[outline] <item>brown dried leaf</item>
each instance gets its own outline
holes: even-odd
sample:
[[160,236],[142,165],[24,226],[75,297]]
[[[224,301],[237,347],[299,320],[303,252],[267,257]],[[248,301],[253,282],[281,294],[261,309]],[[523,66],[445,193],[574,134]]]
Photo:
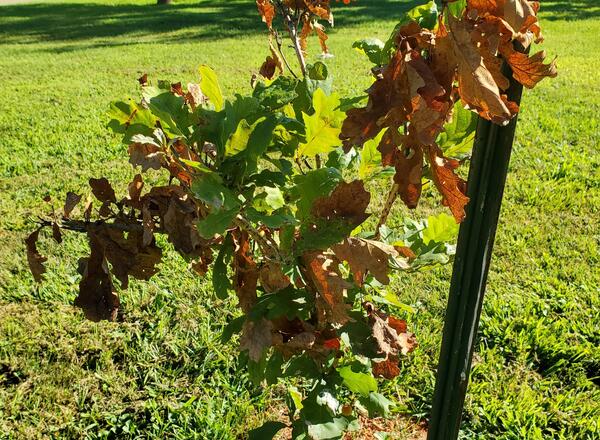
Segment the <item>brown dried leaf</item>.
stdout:
[[260,75],[268,79],[272,79],[274,76],[277,69],[281,75],[284,73],[284,63],[279,52],[275,48],[272,42],[273,41],[269,41],[269,45],[271,56],[267,56],[266,60],[262,65],[259,71]]
[[170,88],[170,92],[173,94],[180,96],[185,96],[185,92],[183,90],[181,82],[179,82],[171,84]]
[[398,364],[399,361],[397,356],[388,355],[388,357],[384,361],[372,363],[372,372],[375,377],[382,377],[390,380],[396,377],[400,374],[400,370]]
[[99,179],[91,178],[89,180],[89,185],[91,186],[92,192],[97,199],[102,202],[116,203],[116,198],[115,193],[110,183],[106,178],[103,177]]
[[40,229],[38,229],[31,233],[25,240],[27,251],[27,258],[30,270],[32,274],[35,281],[39,283],[43,280],[43,274],[47,271],[43,263],[47,261],[47,257],[41,255],[38,251],[37,246],[37,242],[39,237],[39,233]]
[[270,0],[256,0],[257,7],[263,21],[267,26],[270,30],[272,27],[272,23],[275,16],[276,12],[274,5],[272,4]]
[[442,204],[449,207],[457,223],[463,222],[465,215],[465,207],[469,200],[466,194],[466,182],[461,178],[455,174],[454,170],[459,166],[459,162],[455,160],[445,158],[441,150],[435,145],[427,147],[427,159],[429,163],[434,184],[442,195]]
[[369,216],[366,211],[370,201],[370,193],[364,189],[364,183],[360,180],[355,180],[349,183],[341,182],[329,196],[318,198],[313,204],[311,211],[315,217],[329,220],[334,218],[345,220],[351,224],[357,226],[364,222]]
[[91,196],[88,195],[84,209],[84,214],[83,212],[84,220],[87,222],[91,221],[90,220],[93,207],[93,202]]
[[80,266],[82,277],[79,286],[79,294],[75,300],[75,305],[83,309],[86,318],[96,322],[102,320],[108,320],[113,321],[117,318],[120,302],[118,297],[114,290],[107,262],[104,255],[103,247],[93,235],[90,238],[90,246],[91,250],[90,257],[82,260]]
[[366,302],[365,306],[368,315],[373,337],[377,343],[379,352],[387,359],[391,356],[405,355],[414,350],[417,345],[416,340],[413,334],[407,332],[407,326],[405,321],[395,318],[375,309],[372,304]]
[[131,182],[128,187],[129,198],[133,205],[135,206],[139,205],[140,197],[144,184],[142,176],[140,174],[136,174]]
[[343,324],[349,321],[348,312],[350,306],[344,302],[347,289],[352,286],[344,280],[340,274],[337,265],[340,263],[332,258],[317,252],[305,253],[303,259],[309,279],[317,293],[317,307],[319,314],[318,318],[321,329],[328,323]]
[[516,104],[508,101],[501,91],[496,80],[486,64],[484,58],[471,38],[471,29],[469,24],[462,20],[455,18],[450,14],[448,20],[450,32],[444,37],[438,37],[436,44],[448,44],[452,52],[448,52],[452,57],[457,69],[458,85],[458,91],[462,102],[470,108],[477,111],[480,116],[499,124],[506,124],[518,111]]
[[59,225],[55,222],[53,222],[52,227],[52,235],[54,240],[58,243],[62,243],[62,234]]
[[159,204],[157,213],[162,219],[162,226],[167,235],[169,240],[174,246],[177,251],[185,255],[192,256],[197,256],[203,254],[208,242],[199,235],[196,226],[196,222],[200,219],[197,207],[193,201],[187,196],[181,187],[173,186],[168,187],[162,187],[171,194],[167,197],[156,197],[159,192],[157,188],[153,188],[154,193],[150,192],[148,200],[152,201]]
[[422,146],[413,138],[412,133],[406,136],[400,136],[393,127],[388,130],[393,143],[401,148],[394,148],[394,153],[393,163],[395,170],[394,181],[399,187],[399,194],[401,199],[406,205],[410,209],[416,208],[421,195],[422,189],[423,155]]
[[398,253],[393,246],[381,242],[353,237],[349,237],[339,244],[332,246],[332,250],[338,259],[347,261],[353,274],[355,282],[358,286],[362,286],[367,273],[371,273],[380,283],[387,285],[390,281],[388,276],[389,268],[389,259],[397,257]]
[[75,193],[68,191],[66,197],[65,204],[63,210],[63,216],[64,218],[68,218],[75,207],[80,201],[82,197],[82,196]]
[[273,325],[271,321],[262,318],[258,321],[254,321],[248,320],[245,322],[240,340],[240,350],[243,351],[247,350],[248,352],[249,358],[255,362],[259,362],[261,359],[265,350],[272,346],[273,341],[273,337],[272,333]]
[[135,167],[139,165],[144,173],[149,169],[159,170],[165,162],[165,154],[160,147],[152,144],[133,143],[128,146],[128,152],[130,156],[129,162]]
[[121,282],[122,288],[128,288],[128,277],[131,276],[140,280],[149,280],[159,269],[155,266],[160,262],[162,255],[162,251],[153,243],[147,246],[143,246],[142,231],[134,231],[130,232],[126,235],[120,230],[111,227],[107,224],[103,224],[98,226],[94,226],[88,229],[88,234],[91,242],[97,243],[102,248],[105,258],[111,263],[114,276]]
[[199,106],[206,102],[206,98],[202,92],[200,86],[194,83],[187,83],[187,89],[188,91],[185,96],[185,100],[191,107],[193,111]]
[[234,265],[235,275],[234,288],[238,297],[240,307],[246,314],[257,301],[257,285],[259,277],[259,271],[256,263],[252,255],[248,233],[244,231],[236,231],[233,236],[235,246],[234,255]]
[[290,285],[290,279],[283,272],[280,264],[272,261],[268,261],[260,267],[259,278],[261,285],[265,290],[266,292],[271,293],[284,289]]
[[530,57],[523,53],[516,51],[511,44],[501,48],[501,53],[506,61],[511,66],[513,78],[527,88],[533,88],[538,82],[547,77],[553,78],[557,76],[556,60],[551,61],[549,64],[544,64],[545,52],[543,51],[538,52]]

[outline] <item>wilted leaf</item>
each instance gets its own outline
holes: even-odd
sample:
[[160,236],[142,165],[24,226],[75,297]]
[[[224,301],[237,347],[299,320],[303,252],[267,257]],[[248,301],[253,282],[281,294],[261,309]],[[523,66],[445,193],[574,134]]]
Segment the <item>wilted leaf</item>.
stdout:
[[108,268],[108,264],[104,256],[103,247],[92,234],[90,237],[90,244],[91,252],[89,258],[83,260],[80,266],[80,270],[82,278],[79,284],[79,294],[75,300],[75,305],[83,309],[86,318],[93,321],[108,320],[113,321],[116,319],[120,304],[119,298],[114,291],[110,273]]
[[65,204],[63,210],[63,216],[64,218],[68,218],[75,207],[80,201],[82,197],[82,196],[75,193],[68,191],[66,197]]
[[349,237],[341,243],[331,247],[338,259],[348,262],[355,281],[358,286],[363,286],[365,274],[370,273],[381,283],[387,285],[390,281],[388,276],[389,268],[389,260],[398,256],[398,252],[390,245],[376,241],[353,237]]
[[515,103],[509,102],[502,93],[494,76],[489,70],[490,66],[485,64],[484,58],[471,38],[471,30],[463,20],[458,20],[449,14],[448,21],[450,32],[445,35],[442,33],[437,37],[436,45],[448,44],[448,51],[457,67],[458,89],[462,102],[471,108],[478,111],[479,115],[498,124],[504,124],[517,113],[518,107]]
[[114,276],[121,282],[122,288],[127,288],[128,284],[128,277],[132,276],[137,279],[146,280],[150,279],[159,270],[156,266],[161,260],[162,254],[161,250],[153,243],[147,246],[143,246],[143,231],[130,232],[126,235],[120,230],[113,228],[106,224],[103,224],[89,228],[88,233],[91,242],[101,246],[104,257],[111,263]]
[[375,377],[381,377],[385,378],[389,380],[393,379],[400,374],[400,370],[398,365],[399,359],[395,356],[389,355],[385,360],[378,362],[372,362],[372,372]]
[[341,219],[346,221],[353,226],[357,226],[364,222],[369,216],[366,211],[370,201],[370,193],[365,190],[363,182],[359,180],[355,180],[349,183],[341,182],[329,196],[317,199],[313,204],[311,212],[315,217],[328,220],[333,219]]
[[89,180],[90,187],[91,185],[92,192],[97,199],[102,202],[116,203],[116,198],[115,193],[110,183],[106,178],[103,177],[99,179],[91,178]]
[[[372,304],[367,303],[365,306],[368,314],[373,337],[377,343],[379,352],[386,361],[393,362],[400,354],[405,355],[412,351],[417,345],[414,335],[407,332],[406,322],[385,314],[375,309]],[[396,370],[392,365],[386,364],[376,366],[377,371],[383,374],[393,374]]]
[[556,60],[554,60],[548,64],[544,64],[545,52],[543,51],[538,52],[530,57],[513,49],[511,44],[508,48],[501,49],[502,55],[511,68],[513,78],[523,85],[528,88],[533,88],[538,82],[547,77],[553,78],[557,76]]
[[58,243],[62,243],[62,234],[59,225],[55,222],[53,222],[52,227],[52,235],[54,240]]
[[272,23],[276,13],[274,5],[272,4],[270,0],[256,0],[257,7],[261,16],[263,22],[265,23],[270,30],[272,27]]
[[413,138],[412,133],[406,136],[399,136],[393,127],[388,130],[389,135],[384,136],[378,149],[382,150],[385,142],[389,142],[400,147],[394,150],[393,162],[395,169],[394,182],[398,184],[400,197],[407,207],[412,209],[416,207],[421,195],[422,189],[423,157],[423,153],[422,146]]
[[322,321],[339,324],[344,324],[349,320],[348,313],[350,306],[345,303],[345,295],[347,290],[351,285],[341,277],[337,268],[337,262],[333,259],[323,254],[312,252],[304,255],[303,259],[309,279],[318,293],[317,304],[317,308],[319,311],[319,319],[323,325]]
[[272,332],[273,326],[272,322],[263,318],[258,321],[247,320],[244,325],[242,335],[240,339],[240,350],[243,351],[247,350],[248,352],[249,358],[255,362],[259,362],[261,359],[265,350],[272,346],[273,338]]
[[290,278],[284,274],[281,267],[277,262],[268,261],[260,267],[259,276],[261,285],[265,290],[266,292],[271,293],[284,289],[290,285]]
[[142,176],[140,174],[136,174],[133,180],[128,186],[129,200],[135,205],[139,203],[141,194],[144,184]]
[[240,308],[247,313],[256,302],[257,296],[257,284],[259,276],[259,271],[256,263],[253,258],[251,251],[248,233],[244,231],[239,231],[233,235],[235,247],[234,254],[234,265],[235,275],[234,288],[238,297]]
[[165,162],[165,153],[157,144],[135,142],[129,145],[128,150],[130,157],[129,161],[134,167],[139,166],[141,167],[143,172],[145,172],[149,169],[159,170]]
[[28,236],[25,241],[27,250],[27,258],[30,270],[36,282],[41,282],[43,279],[43,274],[45,273],[46,269],[43,263],[47,261],[47,257],[42,256],[37,249],[37,243],[39,235],[39,228]]
[[443,197],[442,202],[444,205],[449,207],[457,223],[463,222],[465,215],[465,207],[469,200],[466,194],[466,182],[455,174],[454,170],[458,167],[459,163],[455,160],[445,158],[440,149],[434,145],[427,148],[427,158],[430,165],[433,181]]

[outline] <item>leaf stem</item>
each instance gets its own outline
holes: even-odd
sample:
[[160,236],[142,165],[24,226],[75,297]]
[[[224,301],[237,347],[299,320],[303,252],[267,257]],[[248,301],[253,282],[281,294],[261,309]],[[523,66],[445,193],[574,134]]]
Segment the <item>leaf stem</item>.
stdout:
[[303,76],[306,76],[306,62],[300,44],[298,37],[297,31],[297,27],[290,15],[289,8],[285,7],[281,1],[282,0],[277,0],[276,3],[279,8],[291,39],[301,70]]
[[395,182],[390,189],[385,203],[379,218],[374,236],[375,240],[380,238],[380,228],[385,224],[390,213],[392,207],[398,195],[399,189],[399,185]]

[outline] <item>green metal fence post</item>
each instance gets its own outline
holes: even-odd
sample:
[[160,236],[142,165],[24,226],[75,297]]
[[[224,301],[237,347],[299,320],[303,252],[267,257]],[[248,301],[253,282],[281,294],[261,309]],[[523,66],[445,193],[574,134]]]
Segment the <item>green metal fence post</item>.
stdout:
[[[517,120],[513,119],[505,126],[499,126],[480,118],[478,122],[467,186],[470,200],[466,208],[466,218],[460,227],[446,315],[429,427],[428,440],[456,440],[458,436],[474,348],[490,262]],[[508,98],[519,104],[523,87],[513,79],[507,92]],[[512,78],[511,70],[504,66],[504,73],[508,78]]]

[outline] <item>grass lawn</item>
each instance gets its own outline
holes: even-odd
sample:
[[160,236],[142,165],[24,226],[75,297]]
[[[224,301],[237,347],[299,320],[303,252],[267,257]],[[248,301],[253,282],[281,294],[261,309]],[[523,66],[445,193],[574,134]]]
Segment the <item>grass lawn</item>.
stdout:
[[[147,283],[134,283],[122,295],[126,322],[95,324],[84,320],[81,312],[71,306],[77,288],[76,261],[88,248],[83,237],[68,236],[61,247],[43,239],[42,252],[49,256],[47,279],[41,286],[34,285],[25,260],[23,240],[42,208],[44,194],[61,201],[67,190],[86,191],[87,178],[103,176],[121,184],[122,195],[134,172],[118,139],[107,131],[105,112],[111,100],[137,95],[137,78],[144,72],[154,79],[197,80],[196,69],[202,62],[215,67],[228,94],[249,89],[249,79],[267,53],[266,34],[251,0],[177,0],[168,7],[156,7],[153,0],[74,1],[0,5],[0,439],[73,438],[163,438],[234,439],[281,411],[285,387],[266,389],[253,386],[236,366],[236,346],[219,343],[220,328],[237,313],[234,302],[214,298],[207,283],[191,273],[177,254],[168,251],[161,274]],[[600,106],[600,6],[596,0],[543,1],[541,15],[549,56],[559,55],[559,77],[525,93],[496,244],[464,418],[462,439],[600,439]],[[400,310],[419,339],[420,347],[403,363],[401,376],[385,387],[397,402],[398,424],[393,438],[405,439],[429,412],[451,268],[445,267],[414,275],[396,277],[391,287],[413,311]],[[394,18],[414,2],[387,0],[361,0],[349,7],[338,7],[336,27],[329,40],[335,57],[329,62],[341,94],[356,94],[369,83],[368,64],[350,46],[355,39],[370,36],[386,37],[395,24]],[[427,200],[425,206],[409,213],[399,208],[391,223],[398,225],[404,215],[420,218],[429,212]]]

